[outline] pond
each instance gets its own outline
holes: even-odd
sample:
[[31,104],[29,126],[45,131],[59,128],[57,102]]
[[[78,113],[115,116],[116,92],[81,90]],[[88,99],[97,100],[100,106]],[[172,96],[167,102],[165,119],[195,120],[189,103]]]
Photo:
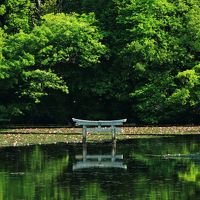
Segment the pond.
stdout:
[[189,199],[193,200],[200,199],[200,136],[179,136],[177,137],[167,137],[135,139],[125,142],[97,144],[65,144],[41,145],[22,147],[14,147],[0,148],[0,200],[45,200],[65,200],[137,200],[151,199],[154,200],[184,200]]

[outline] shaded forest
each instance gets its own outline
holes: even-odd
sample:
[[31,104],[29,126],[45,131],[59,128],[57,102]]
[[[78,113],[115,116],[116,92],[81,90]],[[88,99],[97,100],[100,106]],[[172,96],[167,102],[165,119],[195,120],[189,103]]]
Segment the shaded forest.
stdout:
[[67,0],[1,0],[0,5],[0,119],[11,119],[11,123],[34,124],[65,124],[70,123],[72,117],[88,119],[107,119],[128,118],[128,123],[141,124],[199,124],[200,114],[200,0],[194,0]]

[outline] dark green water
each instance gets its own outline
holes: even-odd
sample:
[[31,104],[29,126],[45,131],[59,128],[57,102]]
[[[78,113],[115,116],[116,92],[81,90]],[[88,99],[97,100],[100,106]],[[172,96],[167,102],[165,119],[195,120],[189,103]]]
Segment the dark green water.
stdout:
[[[155,200],[193,200],[200,199],[200,137],[180,137],[171,138],[137,139],[124,143],[118,143],[113,147],[111,143],[103,144],[87,144],[87,146],[77,145],[65,145],[67,144],[5,148],[0,148],[0,200],[58,200],[94,200],[144,200],[148,199]],[[118,155],[117,160],[104,158],[100,161],[86,158],[89,155],[95,155],[100,159],[100,155],[111,155],[112,159],[114,155]],[[77,169],[76,166],[83,167],[95,165],[100,168],[91,168]]]

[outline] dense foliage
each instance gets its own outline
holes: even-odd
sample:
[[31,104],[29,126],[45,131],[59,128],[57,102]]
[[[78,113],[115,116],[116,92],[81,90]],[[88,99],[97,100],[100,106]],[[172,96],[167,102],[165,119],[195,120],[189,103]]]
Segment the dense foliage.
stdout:
[[83,118],[98,119],[106,119],[127,117],[131,123],[150,124],[174,124],[199,123],[200,111],[200,2],[196,0],[104,0],[68,0],[64,1],[56,0],[35,1],[31,0],[5,0],[0,3],[0,118],[8,118],[17,123],[64,123],[69,122],[72,116]]

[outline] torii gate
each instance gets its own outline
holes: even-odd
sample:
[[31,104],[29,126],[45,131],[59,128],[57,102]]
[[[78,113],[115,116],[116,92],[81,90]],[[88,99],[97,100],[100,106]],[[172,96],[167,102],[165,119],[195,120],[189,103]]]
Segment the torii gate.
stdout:
[[[72,118],[72,119],[76,124],[74,125],[78,126],[82,126],[83,137],[83,141],[86,141],[87,133],[88,132],[111,132],[112,134],[112,139],[115,139],[116,137],[116,132],[120,132],[122,130],[118,128],[115,127],[118,126],[123,125],[123,123],[127,121],[127,119],[111,120],[101,120],[95,121],[91,120],[87,120]],[[88,128],[88,127],[92,127],[93,128]]]

